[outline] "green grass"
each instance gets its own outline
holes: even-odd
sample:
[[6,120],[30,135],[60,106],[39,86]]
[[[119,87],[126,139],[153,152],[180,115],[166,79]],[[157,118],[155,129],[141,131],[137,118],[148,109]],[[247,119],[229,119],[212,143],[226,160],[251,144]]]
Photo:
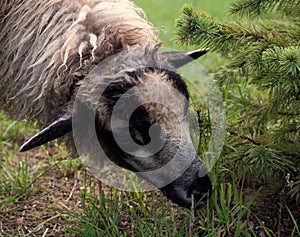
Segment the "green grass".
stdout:
[[[210,202],[208,202],[206,208],[196,212],[178,207],[172,207],[168,201],[162,200],[159,204],[159,206],[155,205],[155,193],[145,196],[140,196],[135,193],[128,193],[119,191],[112,189],[101,193],[101,205],[96,193],[90,193],[86,190],[92,186],[85,181],[82,195],[82,199],[84,203],[84,209],[83,213],[79,214],[71,210],[66,207],[65,210],[57,209],[56,211],[65,217],[72,218],[78,221],[79,225],[75,227],[75,234],[81,236],[179,236],[221,236],[252,236],[256,236],[255,229],[246,221],[246,217],[250,212],[250,207],[258,193],[252,196],[248,202],[244,202],[242,196],[243,192],[235,182],[226,184],[221,184],[220,189],[215,191]],[[260,227],[267,236],[277,236],[262,223]],[[74,236],[74,229],[66,229],[66,236]]]
[[175,21],[180,14],[181,9],[185,3],[191,3],[196,7],[211,14],[213,16],[223,19],[227,17],[225,10],[227,7],[234,0],[227,0],[229,1],[221,0],[210,1],[188,0],[178,0],[174,1],[170,0],[159,1],[155,1],[135,0],[134,2],[139,6],[145,10],[147,17],[160,31],[159,37],[164,43],[164,47],[176,48],[180,47],[174,41],[175,37],[174,33],[175,29]]
[[[29,206],[33,203],[42,207],[40,211],[34,211],[29,220],[25,217],[26,223],[18,225],[18,236],[29,236],[30,233],[41,236],[50,232],[56,236],[179,236],[258,236],[255,228],[259,228],[267,236],[276,236],[273,231],[264,225],[263,221],[258,220],[254,228],[252,221],[247,221],[252,215],[250,208],[257,195],[253,194],[246,202],[243,197],[243,188],[239,186],[234,175],[232,181],[224,183],[223,176],[228,171],[223,171],[221,166],[217,165],[211,173],[215,186],[215,190],[205,209],[198,211],[188,210],[174,205],[156,192],[138,193],[124,192],[109,188],[99,190],[95,179],[90,176],[84,169],[79,160],[68,160],[62,147],[57,144],[53,155],[44,147],[35,151],[44,159],[31,164],[36,155],[20,156],[17,151],[17,146],[4,146],[1,153],[2,157],[0,165],[0,216],[12,216],[22,219],[24,206]],[[0,235],[13,236],[17,233],[10,224],[5,221],[0,221],[0,226],[4,226]],[[75,186],[69,185],[64,181],[68,179],[77,181],[77,194],[74,202],[67,202]],[[24,123],[12,125],[9,133],[15,134],[20,129],[26,131]],[[14,123],[1,116],[1,124],[9,124]],[[47,187],[49,178],[56,184],[54,188]],[[0,134],[5,133],[7,129],[1,128]],[[60,176],[54,178],[58,172]],[[61,196],[62,191],[67,194]],[[299,230],[295,227],[295,233]],[[43,200],[39,201],[42,195]]]
[[[105,187],[102,191],[98,189],[96,180],[86,173],[80,160],[68,160],[64,148],[58,145],[40,149],[36,149],[32,152],[20,155],[17,151],[24,138],[33,134],[36,130],[27,126],[25,122],[16,123],[0,115],[0,228],[0,236],[128,236],[250,236],[276,236],[275,231],[270,228],[251,211],[251,207],[256,199],[257,191],[252,192],[245,197],[245,189],[240,186],[240,177],[225,169],[219,161],[210,174],[214,183],[214,191],[206,207],[199,211],[188,210],[174,205],[160,194],[156,192],[140,193],[123,192]],[[160,31],[160,38],[164,43],[165,47],[185,49],[186,47],[175,44],[173,40],[175,38],[174,33],[175,19],[179,16],[181,7],[187,2],[191,3],[203,10],[221,19],[226,18],[225,9],[231,1],[218,0],[214,1],[202,1],[196,0],[190,1],[173,1],[169,0],[161,1],[155,1],[135,0],[136,4],[144,9],[149,19]],[[209,54],[201,62],[210,69],[221,64],[222,60],[219,55]],[[294,225],[293,232],[296,236],[299,231],[297,221],[289,209],[289,214]]]

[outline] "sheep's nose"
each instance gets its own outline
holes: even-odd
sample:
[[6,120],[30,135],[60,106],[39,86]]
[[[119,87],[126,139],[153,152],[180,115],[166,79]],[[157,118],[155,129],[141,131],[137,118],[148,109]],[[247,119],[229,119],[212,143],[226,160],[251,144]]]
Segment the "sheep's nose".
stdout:
[[192,207],[196,208],[196,209],[205,207],[208,197],[210,190],[206,190],[208,191],[204,193],[196,191],[193,191],[191,195],[192,201]]

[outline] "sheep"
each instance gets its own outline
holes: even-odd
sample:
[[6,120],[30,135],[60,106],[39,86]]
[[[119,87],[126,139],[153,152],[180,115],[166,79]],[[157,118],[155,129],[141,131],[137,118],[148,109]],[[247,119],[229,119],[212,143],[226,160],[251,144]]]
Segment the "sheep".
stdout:
[[[19,151],[24,152],[58,138],[66,142],[68,148],[73,156],[87,154],[92,161],[101,159],[102,155],[106,156],[120,167],[140,173],[140,176],[158,188],[171,200],[181,206],[188,208],[192,207],[192,195],[200,208],[205,202],[204,196],[211,191],[211,183],[205,167],[197,155],[190,138],[186,116],[189,96],[186,85],[176,69],[206,53],[207,48],[191,52],[170,51],[159,53],[160,45],[153,25],[146,20],[144,11],[128,0],[39,0],[35,1],[15,0],[5,0],[0,2],[0,51],[0,107],[7,115],[16,120],[25,119],[30,123],[36,122],[42,129],[22,145]],[[130,102],[139,104],[130,117],[117,114],[117,122],[113,123],[114,109],[123,96],[129,93]],[[93,132],[97,135],[94,138],[104,150],[100,157],[95,150],[98,145],[90,142]],[[169,164],[168,169],[154,175],[146,175],[147,171],[156,170]],[[147,146],[155,141],[160,144],[160,149],[152,153]],[[139,147],[132,150],[132,143],[128,148],[126,132],[130,132],[129,138]],[[130,106],[126,103],[121,103],[124,115]],[[154,124],[160,126],[153,135],[149,134]],[[169,110],[162,105],[170,104],[174,111]],[[118,131],[118,137],[114,136],[114,126]],[[171,163],[173,156],[177,156],[176,162]],[[78,153],[78,147],[84,151]],[[125,125],[125,117],[129,125]],[[93,172],[93,167],[89,167]]]

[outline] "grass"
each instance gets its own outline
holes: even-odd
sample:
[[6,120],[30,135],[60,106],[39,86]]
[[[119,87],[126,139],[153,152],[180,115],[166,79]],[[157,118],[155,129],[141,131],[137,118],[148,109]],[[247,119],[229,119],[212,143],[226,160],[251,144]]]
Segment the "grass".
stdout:
[[[183,209],[170,202],[158,191],[143,193],[134,193],[119,191],[103,185],[99,190],[98,182],[89,174],[85,170],[80,160],[69,160],[63,148],[57,142],[21,155],[17,150],[24,138],[34,134],[37,130],[29,126],[24,122],[13,122],[0,114],[0,236],[278,236],[282,231],[273,227],[268,219],[261,219],[264,215],[279,220],[290,221],[290,232],[286,231],[294,236],[300,235],[298,225],[297,209],[291,209],[288,205],[284,206],[280,214],[271,212],[271,214],[259,208],[265,207],[259,202],[257,187],[245,187],[241,185],[243,177],[226,170],[222,165],[222,160],[216,165],[210,174],[214,183],[214,191],[206,207],[198,211]],[[173,34],[175,22],[184,3],[189,2],[221,19],[228,17],[224,14],[226,6],[232,1],[182,1],[149,1],[135,0],[136,4],[142,7],[146,12],[150,21],[160,29],[160,38],[164,43],[165,47],[186,49],[175,44]],[[217,55],[207,55],[201,62],[209,68],[222,64],[222,59]],[[274,203],[270,200],[265,199],[271,207]],[[277,218],[278,214],[285,218]]]
[[159,37],[164,43],[164,47],[177,48],[180,46],[174,42],[175,37],[173,33],[174,33],[175,29],[175,22],[179,15],[181,9],[185,3],[190,3],[199,8],[211,14],[216,17],[222,19],[226,18],[225,10],[227,7],[233,0],[226,1],[222,0],[217,0],[212,2],[208,1],[190,0],[180,0],[174,1],[170,0],[166,0],[162,2],[158,1],[153,1],[135,0],[134,2],[139,6],[145,10],[147,17],[160,31]]
[[[222,169],[222,165],[218,164],[211,173],[214,183],[215,189],[206,207],[198,211],[189,210],[176,206],[166,199],[160,192],[134,193],[120,191],[104,186],[99,191],[98,182],[85,171],[80,160],[68,160],[63,148],[57,144],[37,149],[30,154],[20,155],[17,151],[17,146],[11,149],[11,145],[7,140],[1,152],[2,157],[0,167],[0,236],[263,236],[276,236],[276,232],[265,224],[252,210],[252,206],[260,192],[254,190],[248,191],[239,185],[240,179],[228,171]],[[288,213],[294,226],[291,233],[297,236],[299,229],[294,215],[287,206]],[[12,134],[21,128],[16,126],[9,130]],[[1,116],[1,121],[6,119]],[[225,177],[231,175],[230,179]],[[5,130],[1,129],[0,134]]]

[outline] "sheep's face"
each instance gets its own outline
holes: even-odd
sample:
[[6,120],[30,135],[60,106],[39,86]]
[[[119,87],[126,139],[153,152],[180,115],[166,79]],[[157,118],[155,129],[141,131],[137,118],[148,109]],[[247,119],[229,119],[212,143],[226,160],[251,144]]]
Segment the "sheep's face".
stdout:
[[[150,69],[146,68],[131,72],[122,78],[123,82],[113,82],[111,86],[107,86],[100,101],[105,106],[99,106],[106,109],[105,116],[103,120],[103,111],[97,114],[96,126],[97,130],[97,137],[106,156],[120,166],[131,170],[162,190],[169,199],[182,206],[187,207],[192,207],[192,194],[196,205],[201,206],[205,203],[206,197],[211,188],[211,183],[206,173],[206,168],[197,156],[190,137],[187,117],[188,101],[188,92],[185,84],[178,74],[171,71]],[[95,160],[100,152],[95,152]]]
[[[63,135],[72,130],[77,150],[82,155],[87,155],[91,161],[86,164],[95,174],[95,164],[104,157],[121,167],[132,171],[158,188],[171,200],[181,206],[191,208],[193,199],[195,206],[200,207],[204,205],[206,198],[211,189],[211,183],[205,167],[197,155],[190,137],[187,117],[188,101],[188,92],[185,84],[179,74],[170,70],[146,66],[120,72],[114,77],[98,75],[103,69],[96,69],[85,80],[77,92],[76,99],[59,111],[44,129],[21,147],[22,152]],[[175,55],[174,65],[181,65],[190,60],[185,60]]]

